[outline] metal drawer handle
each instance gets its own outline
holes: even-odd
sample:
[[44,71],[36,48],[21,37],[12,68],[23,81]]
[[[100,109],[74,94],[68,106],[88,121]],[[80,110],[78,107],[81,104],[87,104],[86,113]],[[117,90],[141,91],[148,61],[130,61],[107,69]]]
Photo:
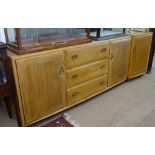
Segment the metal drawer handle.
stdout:
[[105,81],[99,81],[101,82],[98,84],[103,85],[105,84]]
[[79,94],[79,92],[74,92],[72,95],[72,97],[77,97]]
[[102,69],[103,69],[107,66],[105,65],[103,65],[99,68]]
[[72,58],[72,60],[76,60],[78,57],[78,55],[74,55],[70,58]]
[[107,48],[104,48],[100,51],[103,52],[107,51]]
[[74,74],[73,76],[72,74],[72,79],[75,80],[78,78],[78,74]]

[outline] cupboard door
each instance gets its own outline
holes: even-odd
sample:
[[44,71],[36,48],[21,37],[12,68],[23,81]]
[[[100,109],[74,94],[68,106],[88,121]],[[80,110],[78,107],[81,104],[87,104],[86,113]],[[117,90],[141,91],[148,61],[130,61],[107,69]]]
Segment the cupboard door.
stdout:
[[146,35],[140,36],[134,36],[132,40],[132,47],[130,59],[129,73],[128,76],[129,78],[138,75],[145,73],[147,69],[149,57],[151,45],[152,37],[152,35],[150,34]]
[[131,38],[123,38],[125,39],[117,40],[113,40],[111,41],[110,50],[109,66],[108,79],[108,85],[109,87],[113,85],[122,81],[126,80],[127,78],[128,71],[129,57],[131,46]]
[[25,119],[26,124],[28,124],[52,113],[64,107],[65,105],[65,81],[63,73],[64,63],[64,56],[63,52],[57,52],[59,53],[55,53],[37,56],[16,60],[16,63],[18,75],[22,101]]

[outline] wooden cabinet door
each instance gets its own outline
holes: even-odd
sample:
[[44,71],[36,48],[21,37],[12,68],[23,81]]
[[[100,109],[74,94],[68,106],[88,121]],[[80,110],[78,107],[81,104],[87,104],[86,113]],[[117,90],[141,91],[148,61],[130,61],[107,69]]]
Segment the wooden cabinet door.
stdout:
[[128,71],[129,57],[131,46],[131,38],[124,38],[119,40],[120,39],[113,40],[111,41],[110,50],[109,66],[108,77],[108,85],[109,87],[113,85],[122,81],[126,80],[127,78]]
[[16,60],[17,71],[19,80],[21,99],[22,99],[22,103],[24,114],[26,124],[28,124],[52,113],[64,107],[65,105],[65,81],[63,73],[64,61],[64,56],[63,52],[56,52],[58,53],[44,54],[46,55],[34,56],[30,57]]
[[128,76],[129,78],[138,75],[145,73],[147,71],[147,67],[149,58],[150,50],[151,47],[152,35],[150,34],[146,35],[140,36],[134,36],[132,40],[132,48],[130,58],[129,72]]

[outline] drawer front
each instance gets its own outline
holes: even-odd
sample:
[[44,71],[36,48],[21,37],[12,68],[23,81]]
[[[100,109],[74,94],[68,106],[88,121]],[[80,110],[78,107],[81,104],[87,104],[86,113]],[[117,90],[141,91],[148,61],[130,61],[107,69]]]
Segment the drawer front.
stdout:
[[95,45],[84,46],[73,49],[70,49],[66,50],[66,67],[69,69],[85,64],[95,61],[100,60],[106,58],[110,57],[109,56],[109,41],[108,43],[104,43]]
[[67,71],[66,74],[67,84],[67,88],[72,87],[81,83],[98,77],[103,75],[107,73],[108,67],[108,59],[104,59],[106,60],[101,60],[94,63],[89,63],[91,64],[81,66]]
[[69,89],[67,89],[67,95],[68,105],[69,105],[73,104],[90,96],[91,95],[92,95],[98,92],[106,89],[107,85],[107,75],[103,75],[105,76],[102,76],[93,80],[87,82],[82,84],[75,87],[73,87]]

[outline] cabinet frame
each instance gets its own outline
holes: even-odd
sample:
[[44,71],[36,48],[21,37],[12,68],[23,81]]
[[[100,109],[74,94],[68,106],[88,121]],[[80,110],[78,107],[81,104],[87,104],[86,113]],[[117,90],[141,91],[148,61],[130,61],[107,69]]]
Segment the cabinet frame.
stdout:
[[78,38],[68,41],[67,43],[61,44],[52,44],[51,42],[39,44],[27,46],[23,47],[21,43],[21,41],[20,32],[21,28],[14,28],[15,32],[15,37],[17,41],[17,45],[15,45],[9,42],[7,27],[6,29],[5,27],[4,31],[6,39],[7,47],[10,50],[18,54],[24,54],[36,52],[47,50],[49,50],[63,47],[67,47],[69,46],[82,44],[91,42],[91,39],[89,39],[89,33],[88,35],[89,29],[87,28],[85,28],[86,34],[86,36],[76,39]]

